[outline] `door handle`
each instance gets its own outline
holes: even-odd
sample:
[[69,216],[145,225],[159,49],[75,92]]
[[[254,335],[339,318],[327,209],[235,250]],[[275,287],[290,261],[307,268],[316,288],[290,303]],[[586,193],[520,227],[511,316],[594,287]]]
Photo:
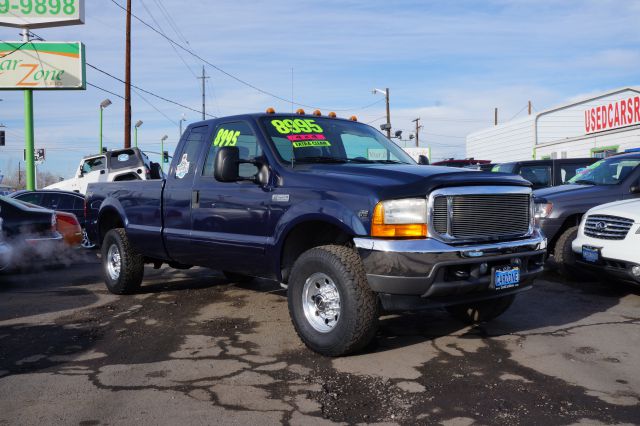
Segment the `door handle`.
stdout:
[[198,190],[193,190],[192,193],[191,207],[195,209],[199,208],[200,206],[200,194]]

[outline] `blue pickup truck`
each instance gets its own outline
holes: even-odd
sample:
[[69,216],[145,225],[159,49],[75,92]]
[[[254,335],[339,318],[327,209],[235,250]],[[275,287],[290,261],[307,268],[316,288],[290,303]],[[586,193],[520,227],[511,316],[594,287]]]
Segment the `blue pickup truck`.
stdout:
[[530,184],[521,177],[418,164],[375,129],[359,122],[318,114],[277,114],[271,112],[220,118],[190,125],[182,136],[165,180],[90,184],[88,191],[88,235],[100,247],[107,289],[116,294],[134,293],[141,287],[145,264],[186,268],[196,265],[221,270],[231,281],[260,277],[277,281],[287,288],[289,311],[297,333],[309,348],[328,357],[349,354],[364,348],[375,335],[380,313],[442,307],[466,322],[486,321],[501,315],[543,269],[546,241],[535,224]]

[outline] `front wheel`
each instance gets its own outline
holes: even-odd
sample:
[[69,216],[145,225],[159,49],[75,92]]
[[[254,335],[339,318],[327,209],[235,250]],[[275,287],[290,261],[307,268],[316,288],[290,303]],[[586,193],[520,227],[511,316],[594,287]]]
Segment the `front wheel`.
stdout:
[[142,282],[144,271],[144,261],[143,257],[136,253],[131,247],[124,229],[119,228],[110,230],[105,236],[102,248],[102,258],[104,278],[107,287],[110,292],[118,295],[135,293],[140,287]]
[[302,254],[293,266],[288,286],[288,302],[290,315],[297,333],[303,342],[312,350],[326,356],[339,356],[355,352],[366,346],[373,338],[377,329],[379,312],[377,296],[368,286],[365,272],[359,256],[353,249],[342,246],[329,245],[313,248]]
[[509,295],[498,298],[458,305],[448,306],[445,308],[453,317],[467,324],[475,324],[492,320],[503,314],[512,304],[515,299],[515,295]]
[[578,232],[578,225],[567,229],[561,234],[556,243],[553,252],[555,262],[558,270],[561,274],[568,275],[571,273],[577,272],[576,263],[576,256],[572,248],[572,242],[577,238]]

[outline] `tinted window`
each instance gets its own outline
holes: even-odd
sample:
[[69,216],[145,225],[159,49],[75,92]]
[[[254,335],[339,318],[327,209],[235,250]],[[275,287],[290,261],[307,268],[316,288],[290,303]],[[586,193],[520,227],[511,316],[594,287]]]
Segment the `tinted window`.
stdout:
[[493,172],[508,173],[513,173],[515,166],[514,164],[501,164],[493,167],[491,171]]
[[26,193],[17,197],[15,197],[21,201],[30,203],[38,205],[41,205],[41,202],[42,194],[36,193]]
[[198,161],[198,155],[201,149],[208,131],[208,126],[200,126],[192,129],[186,139],[179,157],[179,161],[174,171],[174,178],[181,179],[188,177],[192,177]]
[[142,165],[141,162],[135,154],[135,151],[131,150],[127,150],[123,151],[119,151],[111,153],[110,164],[112,169],[117,169],[134,168]]
[[531,182],[534,187],[546,187],[551,185],[551,166],[522,166],[520,169],[519,174],[525,179]]
[[[248,123],[244,122],[233,122],[231,123],[224,123],[219,125],[213,135],[209,150],[203,170],[203,176],[213,177],[215,157],[219,147],[226,146],[236,146],[239,150],[240,159],[248,161],[262,156],[262,151],[259,145],[257,138]],[[240,164],[240,176],[245,177],[250,177],[256,174],[256,167],[251,164]]]
[[626,179],[636,168],[640,167],[640,158],[628,158],[611,157],[603,160],[589,166],[583,171],[579,173],[573,178],[568,181],[571,183],[597,185],[614,185],[619,183]]
[[560,165],[560,172],[561,182],[564,183],[571,179],[576,175],[578,171],[582,171],[585,170],[588,164],[580,163],[569,163]]

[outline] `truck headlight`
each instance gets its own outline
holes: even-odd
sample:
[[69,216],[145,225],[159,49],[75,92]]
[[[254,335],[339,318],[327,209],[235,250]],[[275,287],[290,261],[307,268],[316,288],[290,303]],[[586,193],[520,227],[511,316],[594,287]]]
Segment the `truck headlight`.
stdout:
[[382,201],[377,204],[374,210],[371,229],[371,236],[375,237],[398,238],[423,238],[427,237],[427,199],[415,198],[417,199],[409,199]]
[[547,203],[536,203],[534,206],[534,217],[537,219],[543,219],[548,217],[551,213],[553,209],[553,204],[549,202],[545,202]]

